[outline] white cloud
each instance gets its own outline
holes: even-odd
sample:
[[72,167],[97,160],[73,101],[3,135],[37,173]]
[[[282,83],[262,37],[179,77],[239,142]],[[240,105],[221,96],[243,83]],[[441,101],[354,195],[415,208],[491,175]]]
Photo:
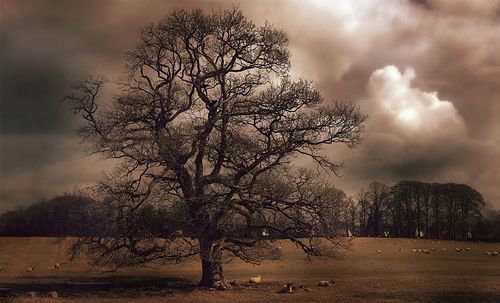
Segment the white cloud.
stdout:
[[411,86],[416,74],[413,68],[407,67],[402,74],[398,68],[390,64],[373,72],[369,79],[368,86],[368,104],[373,114],[370,123],[370,132],[392,133],[404,138],[413,138],[417,136],[427,142],[445,138],[459,138],[465,136],[465,123],[451,102],[439,99],[437,92],[427,92]]

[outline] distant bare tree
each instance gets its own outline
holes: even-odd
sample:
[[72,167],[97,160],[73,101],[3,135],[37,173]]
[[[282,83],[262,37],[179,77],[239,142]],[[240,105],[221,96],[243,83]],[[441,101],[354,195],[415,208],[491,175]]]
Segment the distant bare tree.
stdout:
[[389,202],[390,194],[390,188],[388,185],[375,181],[370,183],[367,189],[361,195],[366,199],[369,204],[369,227],[371,230],[371,234],[378,237],[381,233],[381,225],[383,218],[383,214],[386,209]]
[[[121,161],[114,174],[98,186],[100,199],[109,206],[102,213],[103,234],[99,237],[81,238],[74,246],[74,252],[84,249],[105,264],[134,265],[155,260],[180,260],[197,254],[201,255],[202,269],[201,286],[225,285],[221,259],[223,251],[249,262],[257,263],[271,255],[266,254],[275,238],[288,238],[310,255],[321,255],[327,252],[311,235],[336,242],[335,229],[330,228],[322,210],[333,202],[318,194],[316,181],[302,172],[295,171],[290,164],[297,155],[311,158],[322,168],[335,171],[339,166],[320,152],[326,144],[341,143],[353,148],[359,142],[365,118],[352,104],[335,102],[331,105],[323,105],[320,93],[304,80],[293,81],[289,75],[289,57],[286,34],[267,25],[257,27],[236,9],[206,14],[200,10],[189,11],[179,10],[173,11],[157,24],[145,27],[135,48],[128,53],[127,76],[121,83],[121,92],[99,109],[96,101],[105,82],[100,78],[89,78],[77,84],[67,98],[76,113],[86,120],[79,133],[95,152]],[[148,204],[164,211],[165,228],[153,234],[143,228],[137,215],[142,207]]]

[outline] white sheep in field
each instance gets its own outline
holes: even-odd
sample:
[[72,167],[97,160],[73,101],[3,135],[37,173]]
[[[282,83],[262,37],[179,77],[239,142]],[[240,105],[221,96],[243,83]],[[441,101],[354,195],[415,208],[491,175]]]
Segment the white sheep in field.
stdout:
[[491,256],[491,254],[488,250],[487,252],[486,250],[485,255]]
[[495,251],[490,255],[495,256],[499,255],[498,254],[498,253],[499,252]]
[[29,296],[27,297],[36,298],[38,295],[39,294],[35,291],[29,291],[27,295]]
[[442,248],[442,251],[446,251],[447,249],[446,248]]
[[29,274],[30,273],[34,271],[34,267],[27,267],[26,270]]
[[283,286],[279,292],[280,293],[293,293],[294,290],[293,285],[292,283],[288,283],[284,285]]
[[320,286],[325,287],[330,286],[330,281],[326,280],[321,280],[323,281],[319,281],[318,286]]
[[470,251],[470,248],[468,247],[467,246],[466,251]]
[[260,284],[262,281],[262,277],[259,275],[254,276],[250,277],[249,282],[249,283]]
[[381,254],[382,251],[379,249],[377,250],[377,254]]
[[412,252],[417,252],[417,250],[416,249],[412,249]]
[[58,298],[58,294],[57,291],[51,291],[50,293],[49,291],[49,296],[53,298]]
[[455,248],[456,252],[462,252],[463,249],[459,248]]

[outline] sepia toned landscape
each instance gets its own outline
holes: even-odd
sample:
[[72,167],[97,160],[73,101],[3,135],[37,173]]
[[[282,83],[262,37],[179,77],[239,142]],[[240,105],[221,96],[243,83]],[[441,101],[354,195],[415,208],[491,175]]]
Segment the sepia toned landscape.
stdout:
[[500,302],[500,56],[500,0],[298,1],[146,0],[142,1],[0,0],[0,300],[13,302]]
[[[69,263],[65,251],[65,242],[54,245],[54,239],[42,238],[1,238],[0,265],[4,265],[0,287],[1,294],[13,294],[12,302],[53,302],[50,292],[56,291],[58,295],[57,302],[275,302],[473,302],[497,302],[500,295],[499,274],[500,262],[497,258],[486,255],[486,251],[494,252],[500,250],[499,243],[471,243],[460,241],[445,241],[401,238],[396,239],[354,238],[351,249],[344,252],[344,256],[337,260],[306,260],[300,250],[288,243],[282,243],[283,261],[268,261],[259,266],[254,266],[235,260],[226,264],[226,274],[228,279],[236,282],[233,288],[224,292],[197,288],[196,284],[200,274],[200,264],[196,261],[164,266],[152,265],[144,268],[126,269],[111,273],[103,273],[90,269],[84,260]],[[297,289],[293,294],[278,294],[283,285],[292,282]],[[262,276],[262,284],[248,283],[250,276]],[[333,281],[329,287],[317,286],[321,280]],[[59,262],[68,262],[56,270],[48,268]],[[33,273],[27,273],[25,267],[35,267]],[[430,255],[417,250],[429,250]],[[462,248],[463,252],[457,252],[455,248]]]

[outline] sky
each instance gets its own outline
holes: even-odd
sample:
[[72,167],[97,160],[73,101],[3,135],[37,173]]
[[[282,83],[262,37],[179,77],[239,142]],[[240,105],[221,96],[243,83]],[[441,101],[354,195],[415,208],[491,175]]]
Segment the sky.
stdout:
[[21,206],[71,190],[76,186],[88,186],[99,180],[114,164],[97,155],[90,156],[75,133],[79,123],[60,101],[72,82],[90,74],[99,74],[115,80],[123,70],[125,52],[134,46],[141,28],[147,24],[157,22],[175,8],[202,8],[208,11],[238,6],[246,16],[260,26],[267,21],[288,33],[293,76],[311,80],[329,103],[335,100],[354,102],[368,117],[363,141],[355,150],[349,150],[340,146],[329,146],[325,151],[331,158],[345,163],[340,177],[332,176],[332,182],[351,196],[374,180],[391,184],[401,180],[466,183],[480,191],[488,202],[500,210],[500,0],[345,1],[311,0],[196,1],[122,0],[92,1],[48,1],[0,0],[0,212]]

